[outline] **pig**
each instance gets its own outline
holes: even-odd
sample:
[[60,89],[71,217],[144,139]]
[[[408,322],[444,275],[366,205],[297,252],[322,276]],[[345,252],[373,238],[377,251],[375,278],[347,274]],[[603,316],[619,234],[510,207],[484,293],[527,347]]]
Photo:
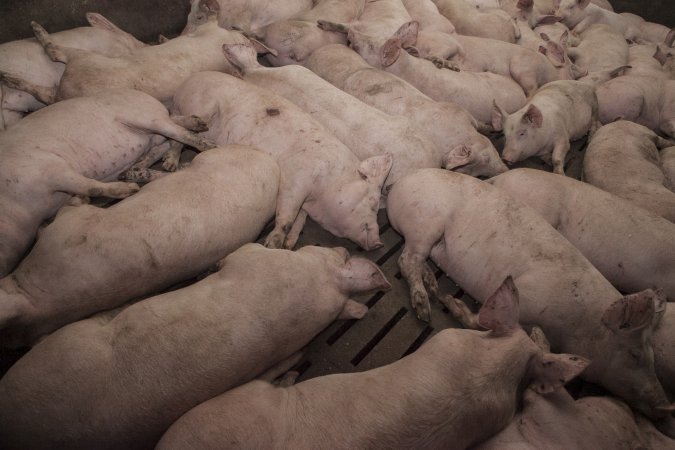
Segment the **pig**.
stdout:
[[[411,302],[419,317],[429,319],[429,293],[439,292],[435,277],[425,260],[430,256],[437,266],[478,302],[483,302],[507,275],[511,275],[520,293],[520,323],[542,327],[554,351],[577,353],[592,361],[582,375],[585,380],[601,385],[650,418],[659,420],[660,429],[672,437],[675,433],[670,405],[655,373],[650,336],[666,304],[664,293],[650,289],[624,297],[568,242],[536,212],[488,183],[464,175],[437,169],[422,169],[398,181],[389,193],[387,211],[391,226],[405,237],[405,245],[398,261],[401,273],[410,285]],[[435,295],[467,326],[475,327],[476,320],[463,302],[448,296]]]
[[655,77],[665,81],[671,78],[669,72],[665,66],[669,58],[668,53],[663,50],[660,44],[633,44],[628,49],[628,64],[632,67],[624,73],[630,76],[640,76]]
[[256,33],[256,38],[263,41],[267,46],[276,50],[277,55],[270,54],[265,57],[273,66],[278,66],[301,63],[314,51],[322,46],[337,43],[346,44],[347,40],[343,33],[325,31],[317,26],[317,20],[329,20],[335,22],[351,22],[357,20],[365,8],[365,0],[319,0],[314,8],[291,19],[275,22],[267,26]]
[[610,26],[617,32],[623,35],[625,39],[639,43],[654,42],[662,42],[671,30],[663,25],[644,21],[641,17],[634,15],[618,14],[594,4],[589,0],[555,0],[556,10],[555,15],[560,18],[563,23],[578,34],[582,33],[592,24],[602,23]]
[[307,68],[297,65],[273,68],[266,68],[258,63],[255,50],[252,45],[227,45],[223,46],[228,61],[241,71],[244,80],[262,88],[266,88],[294,103],[341,140],[359,159],[364,160],[373,156],[391,154],[393,158],[393,165],[384,183],[383,194],[387,192],[391,185],[404,175],[418,168],[427,167],[440,167],[448,149],[439,147],[425,134],[404,117],[388,115],[366,104],[337,88],[313,73]]
[[510,112],[516,111],[526,103],[525,95],[521,87],[510,78],[490,73],[481,73],[455,72],[448,70],[439,70],[429,61],[413,57],[401,49],[415,45],[418,28],[416,21],[405,24],[382,45],[375,45],[379,41],[350,28],[348,36],[351,47],[356,51],[370,64],[377,68],[381,68],[407,81],[434,100],[454,102],[463,107],[473,115],[476,120],[490,123],[492,104],[495,99]]
[[635,292],[650,288],[662,288],[669,300],[675,301],[675,224],[657,215],[591,185],[566,177],[559,177],[542,171],[522,168],[491,178],[489,182],[535,210],[585,256],[606,279],[622,292]]
[[433,0],[438,9],[441,14],[450,20],[459,34],[472,36],[483,37],[514,43],[520,38],[520,30],[515,21],[504,11],[500,9],[478,9],[470,5],[463,0]]
[[9,370],[0,382],[0,438],[4,448],[152,448],[172,423],[193,407],[254,378],[270,367],[290,357],[336,318],[361,318],[368,311],[365,306],[349,299],[351,295],[376,289],[387,289],[391,286],[376,265],[366,259],[352,258],[344,248],[304,247],[297,251],[267,249],[258,244],[247,244],[220,261],[218,272],[190,286],[140,301],[115,314],[96,316],[71,324],[46,337]]
[[600,125],[598,121],[598,104],[594,89],[594,83],[568,80],[549,82],[539,89],[526,105],[511,115],[495,101],[492,116],[494,130],[504,130],[505,141],[502,157],[509,165],[533,156],[539,156],[551,162],[555,173],[564,174],[565,159],[570,147],[570,141],[580,139],[587,134],[592,134]]
[[393,160],[391,154],[375,156],[361,161],[336,137],[294,104],[275,94],[229,75],[215,72],[202,72],[191,77],[178,90],[174,98],[174,111],[178,114],[195,114],[204,117],[210,129],[203,135],[219,144],[236,143],[255,147],[271,155],[279,164],[281,175],[274,228],[265,239],[265,245],[274,248],[293,248],[308,215],[320,225],[336,236],[349,238],[366,250],[382,247],[376,218],[383,184],[392,166]]
[[[536,450],[544,448],[548,450],[584,450],[611,449],[624,450],[647,449],[672,449],[675,445],[675,441],[654,430],[649,433],[643,432],[643,421],[635,417],[628,406],[619,400],[611,397],[590,396],[581,398],[575,401],[565,389],[560,389],[548,395],[537,395],[531,390],[526,390],[524,394],[523,408],[506,428],[488,440],[472,448],[472,450]],[[652,443],[660,439],[666,446],[661,447]]]
[[[311,9],[316,2],[312,0],[286,0],[282,1],[260,0],[217,0],[218,7],[217,20],[218,26],[227,29],[233,29],[248,32],[255,31],[274,22],[289,19]],[[186,27],[183,33],[190,32],[208,20],[204,11],[200,6],[200,0],[190,0],[191,5]]]
[[86,205],[63,208],[54,222],[44,229],[32,250],[13,273],[0,281],[0,347],[11,348],[34,343],[37,338],[62,326],[103,310],[114,308],[127,301],[155,292],[202,273],[240,246],[257,238],[265,225],[274,215],[280,171],[275,162],[267,155],[247,147],[234,145],[210,150],[196,157],[188,168],[148,184],[137,194],[106,209]]
[[[24,39],[0,44],[0,71],[14,78],[19,79],[47,90],[57,86],[64,70],[64,66],[49,59],[40,44],[34,39]],[[121,29],[99,14],[90,12],[85,16],[91,26],[62,31],[52,35],[54,42],[62,46],[84,49],[112,57],[121,56],[146,45]],[[44,107],[43,103],[28,93],[0,84],[0,131],[17,122],[26,114]]]
[[197,129],[201,124],[199,118],[177,117],[171,118],[162,104],[146,94],[132,90],[109,90],[90,97],[74,99],[55,104],[34,113],[0,134],[0,210],[5,212],[0,218],[0,277],[6,276],[15,266],[31,244],[41,223],[50,217],[74,195],[124,198],[138,191],[138,184],[113,181],[154,145],[162,144],[166,137],[186,143],[200,150],[211,148],[211,144],[178,123]]
[[[552,41],[561,43],[569,57],[569,51],[571,47],[575,47],[579,45],[581,41],[579,37],[573,34],[564,24],[557,22],[549,24],[538,24],[533,30],[535,34],[541,37],[542,33],[547,35]],[[620,64],[611,67],[616,67]]]
[[456,34],[456,30],[452,22],[440,13],[437,7],[432,0],[402,0],[405,7],[412,19],[418,22],[421,30],[432,32],[439,32],[449,34]]
[[632,122],[621,120],[601,127],[589,142],[583,164],[583,176],[585,181],[599,188],[629,201],[670,221],[675,223],[675,193],[666,187],[666,179],[660,166],[658,149],[674,146],[673,140],[663,139],[647,128]]
[[539,87],[547,83],[558,80],[572,80],[586,75],[566,57],[564,48],[561,44],[549,40],[539,52],[514,44],[487,39],[467,36],[457,36],[456,38],[465,51],[464,56],[455,57],[451,59],[462,70],[473,72],[481,72],[485,71],[511,78],[519,84],[527,96],[532,97]]
[[669,136],[675,138],[675,81],[651,76],[625,75],[609,81],[598,87],[596,92],[599,104],[599,117],[603,124],[609,123],[619,118],[632,121]]
[[458,105],[448,102],[436,102],[405,81],[389,73],[372,67],[352,50],[342,45],[328,45],[317,50],[305,61],[304,66],[335,86],[364,102],[388,114],[404,116],[427,134],[439,148],[450,148],[443,163],[443,167],[470,175],[490,177],[508,170],[490,140],[476,130],[488,131],[488,125],[478,123],[468,111]]
[[212,70],[234,73],[234,69],[222,56],[222,43],[246,42],[246,38],[239,33],[226,30],[219,27],[216,18],[218,7],[216,0],[200,0],[200,7],[208,17],[207,22],[188,34],[184,34],[163,44],[138,49],[130,54],[115,58],[111,58],[89,52],[56,45],[40,25],[33,23],[33,28],[38,39],[51,59],[67,64],[54,98],[57,100],[90,95],[103,89],[114,88],[133,88],[151,95],[168,105],[177,87],[193,73]]
[[276,387],[264,380],[255,380],[212,399],[194,408],[173,424],[159,442],[157,449],[270,448],[338,448],[342,449],[393,448],[464,449],[503,429],[514,414],[520,397],[529,390],[540,395],[556,390],[588,366],[588,361],[575,355],[544,353],[518,325],[518,296],[512,281],[508,278],[481,310],[479,321],[489,332],[452,329],[442,330],[415,352],[392,364],[361,373],[335,374],[314,378],[292,386]]
[[611,69],[629,64],[629,48],[623,36],[615,31],[609,26],[605,24],[593,24],[582,34],[579,45],[567,50],[568,55],[574,60],[577,65],[591,72],[601,71]]

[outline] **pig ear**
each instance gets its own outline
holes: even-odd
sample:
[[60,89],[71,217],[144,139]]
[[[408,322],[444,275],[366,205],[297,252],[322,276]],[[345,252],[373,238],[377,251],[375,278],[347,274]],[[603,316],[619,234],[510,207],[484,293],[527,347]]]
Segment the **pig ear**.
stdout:
[[624,65],[610,71],[609,74],[610,79],[615,78],[619,76],[622,76],[624,72],[628,69],[632,68],[632,66],[628,65]]
[[529,372],[532,378],[530,386],[533,390],[540,394],[548,394],[553,392],[580,374],[590,363],[590,361],[577,355],[544,353],[539,356],[534,357],[530,363]]
[[660,45],[657,45],[656,51],[652,58],[656,59],[659,62],[662,67],[667,61],[667,55],[666,53],[662,51]]
[[387,40],[383,46],[381,52],[381,59],[383,67],[389,67],[398,60],[402,48],[401,41],[397,38],[394,37]]
[[347,292],[362,292],[374,290],[387,290],[392,287],[378,266],[373,262],[364,258],[353,257],[346,262],[340,273],[342,282],[341,285]]
[[471,162],[472,150],[466,145],[459,145],[450,150],[443,158],[442,164],[445,169],[450,170],[460,166],[463,166]]
[[388,175],[393,163],[393,156],[388,153],[384,155],[374,156],[362,161],[359,166],[358,171],[362,178],[369,182],[373,182],[378,184],[382,184]]
[[602,323],[616,334],[631,334],[642,330],[653,325],[655,320],[657,295],[654,290],[648,289],[635,294],[625,296],[611,304],[605,311],[602,317]]
[[325,31],[337,32],[346,34],[350,31],[350,27],[346,24],[334,22],[323,20],[317,20],[317,26],[321,29]]
[[368,307],[353,300],[348,299],[338,317],[340,319],[359,319],[363,318],[368,311]]
[[252,44],[224,44],[222,47],[223,52],[227,60],[238,69],[242,75],[247,69],[252,68],[259,67],[260,65],[257,60],[257,53]]
[[217,0],[200,0],[199,4],[199,8],[205,12],[208,13],[213,14],[217,14],[220,10],[220,6]]
[[550,353],[550,344],[543,331],[539,326],[533,326],[530,333],[530,337],[541,350],[546,353]]
[[518,322],[519,318],[519,298],[518,291],[511,276],[508,276],[492,296],[488,298],[478,313],[478,321],[479,325],[494,332],[499,335],[508,333],[521,327]]
[[668,47],[672,47],[673,43],[674,41],[675,43],[675,28],[672,28],[667,35],[664,41],[664,44]]
[[274,56],[278,56],[278,52],[273,48],[269,47],[259,40],[253,37],[249,37],[248,39],[257,53],[258,54],[271,54]]
[[569,38],[569,32],[570,31],[566,30],[561,34],[559,41],[559,44],[564,47],[567,46]]
[[534,5],[534,1],[532,0],[518,0],[517,4],[517,8],[523,11],[530,11],[532,10]]
[[543,123],[543,116],[541,112],[537,106],[531,103],[529,107],[525,113],[522,118],[522,122],[531,125],[536,128],[541,128]]
[[654,305],[655,313],[653,321],[653,325],[657,326],[660,322],[665,313],[668,304],[667,297],[664,290],[661,288],[654,290]]
[[419,23],[416,21],[412,21],[404,24],[397,30],[394,36],[400,40],[402,48],[406,48],[415,46],[417,39],[419,28]]
[[90,26],[103,29],[114,32],[128,34],[122,30],[99,13],[87,12],[86,15],[86,19]]
[[580,9],[584,9],[589,6],[589,5],[591,2],[591,0],[577,0],[577,3]]
[[556,68],[561,68],[565,63],[565,51],[563,47],[559,44],[552,41],[546,43],[548,51],[546,55]]
[[491,120],[492,126],[494,131],[502,131],[505,123],[506,118],[508,117],[508,113],[501,108],[497,103],[496,100],[493,100],[493,107],[491,115]]
[[589,70],[580,68],[578,65],[574,64],[573,63],[570,67],[572,75],[575,80],[585,76],[588,75],[588,71]]

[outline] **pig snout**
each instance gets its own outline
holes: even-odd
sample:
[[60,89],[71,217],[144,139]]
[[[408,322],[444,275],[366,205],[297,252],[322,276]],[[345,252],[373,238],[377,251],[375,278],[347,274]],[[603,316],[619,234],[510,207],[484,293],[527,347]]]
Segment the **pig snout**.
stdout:
[[374,250],[380,248],[384,246],[380,239],[379,232],[379,228],[376,223],[367,223],[364,228],[364,232],[362,233],[361,238],[357,241],[361,247],[366,250]]

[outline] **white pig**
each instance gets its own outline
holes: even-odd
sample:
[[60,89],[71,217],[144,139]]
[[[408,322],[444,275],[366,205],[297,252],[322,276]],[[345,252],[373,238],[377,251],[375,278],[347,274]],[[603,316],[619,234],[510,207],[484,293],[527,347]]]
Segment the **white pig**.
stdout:
[[209,17],[206,23],[198,27],[191,33],[182,35],[163,44],[141,48],[127,55],[111,58],[82,50],[59,46],[53,43],[44,29],[33,22],[33,28],[39,41],[43,44],[47,53],[52,59],[67,64],[55,95],[56,100],[94,94],[102,89],[115,88],[133,88],[147,93],[165,103],[169,103],[177,87],[192,74],[201,71],[213,70],[233,73],[234,69],[222,55],[222,43],[235,43],[248,41],[240,33],[229,31],[219,27],[216,20],[219,4],[214,0],[200,0],[199,6]]
[[374,263],[362,258],[353,258],[342,248],[305,247],[296,252],[267,249],[257,244],[247,244],[221,261],[218,272],[188,287],[140,301],[114,315],[95,316],[66,326],[45,338],[10,369],[0,382],[0,440],[5,448],[152,448],[171,424],[192,407],[254,378],[270,367],[295,354],[335,318],[361,318],[367,311],[366,307],[349,299],[350,295],[376,289],[387,289],[390,285]]
[[[51,61],[37,41],[33,38],[14,41],[0,44],[0,71],[13,78],[23,80],[33,85],[41,86],[46,90],[52,90],[59,82],[64,70],[63,64]],[[145,45],[113,24],[109,20],[97,13],[87,13],[86,18],[91,26],[62,31],[52,35],[54,41],[57,45],[83,49],[113,57],[126,54]],[[0,83],[0,131],[17,122],[27,113],[41,108],[46,105],[27,92],[14,89]]]
[[381,44],[381,39],[363,34],[350,27],[348,35],[351,47],[361,55],[369,64],[387,71],[404,79],[430,97],[438,101],[449,101],[459,104],[472,114],[476,120],[487,123],[491,120],[492,103],[495,100],[509,112],[514,112],[526,103],[525,95],[521,87],[510,78],[490,73],[454,72],[450,70],[438,70],[432,62],[411,56],[402,49],[416,45],[418,26],[417,22],[406,23],[392,36]]
[[472,36],[483,37],[514,43],[520,38],[520,30],[515,21],[504,11],[500,9],[478,9],[470,5],[463,0],[433,0],[440,13],[451,21],[459,34]]
[[218,449],[224,447],[242,449],[364,449],[369,448],[462,449],[481,441],[505,427],[514,414],[524,390],[545,394],[557,389],[584,369],[589,363],[576,355],[557,355],[542,352],[518,325],[518,301],[517,292],[510,277],[486,303],[479,316],[481,325],[492,331],[480,332],[447,328],[434,336],[417,351],[392,364],[361,373],[329,375],[311,379],[290,387],[276,387],[265,381],[256,380],[199,405],[181,418],[168,430],[158,445],[157,449]]
[[115,307],[127,301],[149,294],[200,274],[240,246],[257,238],[265,225],[274,215],[280,171],[275,162],[267,155],[246,147],[228,146],[198,155],[189,167],[173,175],[148,184],[135,196],[104,209],[87,205],[63,209],[54,222],[44,229],[32,250],[13,273],[0,281],[0,347],[14,347],[31,344],[36,338],[59,327],[97,312]]
[[674,142],[660,137],[646,127],[627,121],[622,120],[601,127],[589,142],[583,164],[583,176],[585,181],[597,187],[629,201],[640,207],[659,215],[675,223],[675,193],[664,186],[667,182],[659,162],[659,149],[673,146]]
[[473,176],[493,176],[508,170],[490,140],[478,132],[476,128],[487,129],[487,124],[479,125],[470,113],[458,105],[448,102],[436,102],[402,79],[392,74],[372,67],[352,50],[342,45],[328,45],[317,50],[303,63],[306,67],[340,89],[356,97],[362,101],[388,114],[404,116],[428,134],[438,147],[450,149],[443,163],[443,167]]
[[627,65],[629,62],[629,47],[624,37],[605,24],[594,24],[581,34],[580,43],[575,47],[566,49],[568,54],[574,61],[576,65],[591,72],[601,71]]
[[215,72],[202,72],[191,77],[178,90],[174,98],[174,109],[181,114],[202,114],[210,129],[203,135],[219,144],[236,143],[255,147],[271,155],[279,164],[281,177],[274,228],[266,238],[265,245],[275,248],[293,248],[308,215],[327,230],[339,237],[347,237],[368,250],[382,247],[376,218],[382,186],[394,161],[390,155],[375,156],[361,161],[335,136],[295,105],[282,97],[232,76]]
[[455,34],[456,30],[452,22],[440,13],[437,7],[432,0],[402,0],[405,7],[412,19],[418,22],[421,30],[440,32],[450,34]]
[[581,34],[592,24],[602,23],[610,26],[617,32],[623,35],[625,39],[641,43],[650,42],[662,42],[666,37],[670,29],[662,25],[644,21],[641,17],[631,14],[618,14],[594,4],[589,0],[555,0],[556,11],[555,15],[560,18],[562,22],[577,33]]
[[40,225],[54,214],[73,195],[124,198],[138,191],[137,184],[113,181],[154,145],[160,144],[168,137],[204,150],[212,146],[176,122],[198,129],[198,118],[171,118],[162,104],[148,95],[132,90],[110,90],[91,97],[74,99],[55,104],[34,113],[0,134],[0,211],[4,211],[0,218],[0,277],[7,275],[15,266],[31,244]]
[[264,67],[258,63],[255,49],[250,45],[224,45],[225,54],[231,64],[239,68],[245,81],[270,90],[294,103],[327,129],[352,150],[359,159],[364,160],[373,156],[391,154],[393,158],[393,165],[384,183],[383,192],[387,192],[390,186],[407,173],[423,167],[441,167],[448,149],[443,147],[439,147],[405,117],[387,115],[337,88],[302,66],[294,65],[274,68]]
[[588,133],[592,134],[600,125],[598,121],[598,106],[594,83],[570,80],[562,80],[549,83],[540,88],[525,106],[511,115],[495,101],[492,116],[494,130],[504,130],[505,141],[502,157],[509,165],[533,156],[538,156],[545,159],[552,164],[555,173],[564,174],[565,159],[570,147],[570,141],[581,139]]
[[[267,0],[217,0],[218,8],[217,22],[220,27],[227,29],[235,29],[247,32],[254,31],[274,22],[289,19],[312,8],[315,2],[314,0],[285,0],[281,1]],[[200,0],[190,0],[191,7],[188,15],[186,28],[183,33],[190,32],[207,21],[207,17],[200,5]]]
[[655,214],[648,212],[629,202],[588,184],[566,177],[560,177],[543,171],[531,169],[517,169],[489,180],[489,182],[534,209],[569,241],[621,292],[635,292],[649,288],[662,288],[669,300],[675,301],[675,224]]
[[[392,226],[405,237],[405,246],[398,261],[401,272],[410,285],[412,303],[420,316],[428,318],[429,304],[427,288],[432,294],[437,291],[436,280],[425,259],[430,256],[441,269],[479,303],[488,298],[506,275],[512,275],[520,293],[521,323],[540,326],[555,351],[578,353],[592,362],[581,376],[588,381],[600,384],[649,417],[662,420],[659,424],[672,437],[675,433],[670,404],[655,374],[650,336],[659,316],[656,312],[665,308],[665,297],[661,292],[649,290],[623,297],[574,247],[534,211],[488,183],[464,175],[437,169],[422,169],[396,182],[389,195],[387,212]],[[443,296],[440,300],[468,326],[476,322],[463,301]]]

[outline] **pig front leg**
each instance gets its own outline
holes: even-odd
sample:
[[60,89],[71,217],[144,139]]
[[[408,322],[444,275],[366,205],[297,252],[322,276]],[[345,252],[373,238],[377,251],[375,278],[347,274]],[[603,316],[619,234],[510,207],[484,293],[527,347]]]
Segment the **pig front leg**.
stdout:
[[[277,198],[277,204],[275,220],[275,227],[266,238],[264,242],[265,247],[276,249],[284,248],[289,249],[295,244],[306,218],[301,209],[307,197],[307,192],[311,191],[297,180],[289,180],[282,174],[279,187],[279,194]],[[294,226],[297,220],[298,224]]]
[[167,117],[158,119],[154,118],[143,118],[131,120],[121,120],[119,121],[130,127],[152,132],[180,142],[193,147],[199,151],[204,151],[216,147],[217,145],[200,136],[190,131],[171,120]]
[[423,244],[412,245],[407,241],[405,247],[398,261],[399,268],[403,277],[407,280],[410,290],[411,304],[417,315],[417,318],[426,322],[430,322],[430,307],[429,296],[426,286],[429,286],[432,293],[437,292],[437,284],[434,276],[426,261],[427,258],[431,251],[432,245]]
[[139,191],[140,187],[136,183],[118,182],[101,182],[97,180],[91,179],[70,170],[66,170],[59,172],[55,181],[54,180],[55,191],[63,192],[74,195],[79,195],[89,197],[105,197],[121,199],[128,197]]
[[295,246],[299,238],[301,232],[304,227],[308,213],[303,209],[301,209],[292,225],[291,229],[287,235],[285,241],[284,247],[288,249],[293,249]]
[[58,45],[54,43],[49,34],[41,25],[32,20],[30,24],[33,30],[35,37],[42,46],[45,52],[52,61],[67,64],[68,62],[68,53],[70,49]]
[[46,87],[33,84],[4,72],[0,72],[0,84],[15,89],[26,92],[34,97],[41,102],[48,105],[54,103],[56,98],[56,87]]
[[551,161],[553,166],[553,172],[564,176],[564,165],[566,156],[570,148],[570,144],[568,138],[561,138],[555,143],[551,157]]
[[183,148],[183,144],[177,141],[171,141],[169,150],[164,154],[163,159],[162,168],[167,171],[172,172],[176,171],[179,165],[182,152]]
[[131,167],[128,172],[139,171],[147,169],[160,159],[170,148],[170,144],[172,141],[165,140],[159,144],[154,146],[142,157]]
[[151,169],[147,168],[135,168],[133,167],[126,172],[125,172],[122,179],[128,182],[141,183],[148,183],[164,176],[169,175],[169,173],[161,171]]
[[175,123],[189,130],[196,132],[204,132],[209,130],[208,125],[202,119],[195,115],[186,116],[178,115],[171,115],[171,120]]

